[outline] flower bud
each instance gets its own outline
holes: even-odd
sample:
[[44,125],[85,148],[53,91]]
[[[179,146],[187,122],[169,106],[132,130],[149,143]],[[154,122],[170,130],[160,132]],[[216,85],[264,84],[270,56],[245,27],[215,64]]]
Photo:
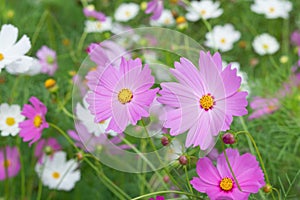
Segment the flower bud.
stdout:
[[47,79],[44,84],[45,88],[49,90],[50,92],[54,92],[57,91],[58,87],[55,80],[51,78],[49,79]]
[[82,160],[84,155],[83,154],[82,152],[78,152],[76,155],[77,160],[80,161]]
[[165,146],[169,145],[170,142],[168,137],[164,136],[161,138],[161,142],[163,146]]
[[143,1],[140,5],[140,7],[142,11],[146,10],[147,6],[147,2]]
[[48,155],[48,156],[53,154],[53,148],[50,146],[45,146],[44,149],[45,154]]
[[188,162],[188,160],[186,156],[185,155],[181,155],[178,160],[180,161],[178,162],[182,165],[186,165]]
[[179,24],[185,23],[186,21],[185,17],[181,16],[180,16],[176,18],[176,23]]
[[234,144],[236,142],[235,137],[233,134],[228,132],[229,133],[225,133],[222,137],[222,141],[226,144]]
[[163,181],[166,183],[168,183],[170,180],[169,176],[165,175],[163,178]]
[[263,187],[263,191],[266,193],[270,193],[272,190],[272,186],[269,184],[267,184]]

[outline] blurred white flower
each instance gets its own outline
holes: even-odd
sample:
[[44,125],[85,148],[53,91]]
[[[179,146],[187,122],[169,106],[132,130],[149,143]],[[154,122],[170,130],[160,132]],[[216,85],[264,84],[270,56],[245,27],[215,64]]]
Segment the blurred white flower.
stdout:
[[122,3],[116,10],[114,16],[116,21],[119,21],[126,22],[132,19],[138,14],[139,10],[139,5],[134,3]]
[[268,19],[280,18],[288,18],[289,14],[289,13],[292,9],[292,3],[288,1],[284,0],[256,0],[253,2],[255,3],[251,5],[251,10],[256,13],[260,14],[264,14]]
[[175,20],[170,10],[163,10],[161,16],[156,20],[150,20],[150,25],[153,26],[171,26],[175,24]]
[[50,157],[48,156],[43,156],[43,159],[41,163],[37,162],[35,169],[36,172],[40,178],[43,184],[43,185],[47,186],[51,189],[53,189],[69,191],[74,188],[76,182],[80,180],[80,175],[81,175],[79,170],[75,170],[78,168],[78,163],[73,159],[66,161],[66,156],[67,156],[65,152],[60,151],[55,153]]
[[206,33],[205,37],[206,37],[205,45],[211,48],[214,48],[224,52],[231,50],[233,47],[234,42],[238,41],[239,40],[241,36],[240,32],[235,30],[232,24],[225,24],[224,26],[218,25],[213,28],[211,32]]
[[191,2],[191,6],[187,7],[188,14],[187,12],[186,16],[186,20],[194,22],[197,21],[202,18],[204,19],[215,18],[219,17],[223,12],[223,9],[219,8],[220,4],[219,2],[214,2],[210,0],[204,0],[199,2],[197,1],[193,1]]
[[7,72],[14,75],[18,75],[20,74],[33,76],[34,75],[40,74],[42,66],[41,65],[39,62],[39,60],[35,58],[27,56],[22,56],[22,57],[11,63],[6,67]]
[[18,59],[27,53],[31,47],[30,39],[25,35],[23,35],[21,39],[17,42],[18,33],[18,29],[14,26],[9,24],[5,24],[1,26],[0,37],[0,70],[9,64]]
[[173,139],[169,145],[167,146],[166,155],[166,159],[169,161],[174,161],[178,159],[183,153],[184,149],[184,142],[183,144],[180,140],[176,139]]
[[85,23],[85,32],[90,33],[94,32],[98,32],[100,33],[106,31],[110,31],[112,28],[112,19],[110,17],[106,17],[105,21],[101,21],[95,20],[97,21],[91,20],[86,20]]
[[278,51],[280,46],[277,40],[272,36],[267,33],[266,33],[259,35],[255,37],[253,42],[252,44],[254,49],[257,54],[261,55],[270,54],[270,55],[273,54]]
[[110,122],[110,119],[105,120],[98,123],[95,123],[94,120],[95,116],[91,114],[89,109],[88,108],[88,104],[86,101],[87,94],[83,99],[83,106],[79,103],[77,103],[76,108],[76,117],[81,121],[83,125],[87,128],[88,132],[94,134],[95,136],[99,136],[101,134],[107,133],[113,136],[116,136],[117,134],[117,133],[111,130],[107,131],[106,130]]
[[18,134],[20,130],[19,126],[19,122],[21,122],[26,118],[22,115],[21,114],[21,109],[19,105],[12,105],[10,106],[6,103],[4,103],[0,105],[0,126],[1,136],[7,136],[11,135],[14,136]]

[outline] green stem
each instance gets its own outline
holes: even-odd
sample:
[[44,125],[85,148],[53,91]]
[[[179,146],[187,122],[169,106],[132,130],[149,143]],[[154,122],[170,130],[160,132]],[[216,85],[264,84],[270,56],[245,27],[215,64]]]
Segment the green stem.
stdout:
[[[250,139],[247,137],[248,147],[249,145],[250,151],[253,155],[255,151],[252,144]],[[246,125],[243,117],[239,117],[241,123],[244,130],[248,132],[248,129]]]
[[193,194],[193,190],[191,185],[190,182],[187,169],[187,166],[182,167],[184,168],[186,178],[189,189],[192,194]]
[[39,181],[38,187],[37,200],[40,200],[42,195],[42,189],[43,187],[41,179]]
[[228,158],[225,147],[223,142],[222,141],[222,146],[224,154],[227,164],[234,179],[234,180],[237,185],[239,190],[242,192],[242,190],[234,173]]
[[84,42],[88,34],[87,32],[83,32],[83,34],[82,34],[78,44],[77,53],[78,57],[81,53],[81,51],[83,47]]
[[169,190],[167,191],[160,191],[151,193],[136,197],[136,198],[131,199],[131,200],[135,200],[144,199],[147,197],[156,196],[156,195],[165,194],[173,193],[176,194],[180,194],[196,198],[196,199],[205,200],[200,197],[186,192],[179,191],[175,191]]
[[21,152],[21,139],[19,136],[17,139],[17,147],[19,152],[20,162],[22,167],[21,168],[20,175],[21,173],[21,198],[22,200],[25,199],[25,174],[24,167],[25,167],[23,158],[22,154],[23,155]]
[[[10,194],[9,190],[10,192],[10,187],[8,173],[8,167],[5,166],[4,168],[5,174],[5,199],[10,199]],[[7,156],[6,147],[4,147],[4,161],[7,161]]]
[[107,177],[106,177],[104,173],[102,172],[96,167],[84,156],[84,161],[96,172],[100,179],[106,186],[110,190],[114,193],[114,195],[118,196],[119,199],[130,199],[132,198],[116,185]]

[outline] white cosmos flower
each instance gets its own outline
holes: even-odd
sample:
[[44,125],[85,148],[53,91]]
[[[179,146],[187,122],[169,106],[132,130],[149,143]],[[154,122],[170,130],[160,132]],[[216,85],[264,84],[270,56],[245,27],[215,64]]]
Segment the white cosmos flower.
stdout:
[[139,5],[134,3],[123,3],[116,9],[115,14],[114,16],[116,21],[119,21],[126,22],[132,19],[138,14],[139,10]]
[[4,103],[0,105],[0,126],[1,136],[7,136],[11,135],[14,136],[18,134],[20,130],[20,129],[18,126],[19,122],[21,122],[26,118],[22,115],[21,114],[21,109],[19,105],[12,105],[10,106],[6,103]]
[[218,25],[213,28],[211,32],[206,33],[205,37],[206,37],[205,45],[211,48],[219,49],[220,51],[225,52],[231,50],[233,47],[234,42],[238,41],[239,40],[241,36],[240,32],[235,30],[232,24],[225,24],[224,26]]
[[26,56],[22,56],[22,57],[11,63],[6,67],[7,72],[14,75],[24,74],[25,75],[29,75],[31,76],[39,74],[41,71],[42,66],[40,64],[38,60],[38,59],[32,57]]
[[106,31],[110,31],[112,28],[112,19],[110,17],[106,17],[106,19],[105,21],[93,20],[86,20],[85,23],[85,32],[90,33],[94,32],[98,32],[100,33]]
[[253,2],[255,3],[251,5],[251,10],[256,13],[261,14],[263,14],[267,17],[266,18],[272,19],[277,18],[288,18],[289,14],[289,13],[292,9],[292,3],[288,1],[284,0],[256,0]]
[[199,2],[197,1],[192,1],[190,6],[187,9],[188,13],[186,15],[186,19],[193,22],[197,21],[202,18],[205,19],[216,18],[220,16],[223,13],[223,9],[219,8],[220,4],[219,2],[214,2],[210,0],[203,0]]
[[179,158],[182,154],[184,150],[184,142],[183,144],[180,140],[176,139],[173,139],[169,145],[166,147],[168,148],[166,152],[166,159],[169,161],[174,161]]
[[69,191],[73,188],[74,188],[76,182],[80,180],[80,171],[76,169],[78,168],[78,163],[73,159],[72,159],[68,161],[66,159],[66,153],[61,151],[59,151],[54,153],[51,157],[45,156],[43,156],[43,159],[41,163],[37,162],[35,169],[36,172],[40,178],[43,184],[43,185],[47,186],[51,189],[53,189]]
[[255,37],[253,42],[252,44],[254,49],[257,54],[261,55],[270,54],[270,55],[273,54],[278,51],[280,46],[277,40],[272,36],[267,33],[264,33]]
[[17,42],[18,33],[18,29],[14,26],[9,24],[5,24],[1,27],[0,36],[0,72],[2,68],[3,68],[7,65],[18,59],[22,56],[28,52],[31,47],[31,44],[29,38],[25,35],[23,35],[21,39]]
[[171,26],[175,24],[175,20],[170,10],[163,10],[161,16],[160,15],[159,19],[155,20],[150,20],[150,25],[155,26]]
[[88,108],[89,105],[88,104],[86,101],[86,100],[87,94],[83,99],[83,106],[79,103],[77,103],[76,108],[76,115],[77,117],[87,129],[89,133],[96,135],[94,136],[98,136],[101,134],[107,133],[113,136],[119,135],[117,133],[111,130],[107,131],[105,131],[107,128],[110,122],[110,118],[106,120],[96,123],[94,121],[95,116],[91,114],[89,109]]

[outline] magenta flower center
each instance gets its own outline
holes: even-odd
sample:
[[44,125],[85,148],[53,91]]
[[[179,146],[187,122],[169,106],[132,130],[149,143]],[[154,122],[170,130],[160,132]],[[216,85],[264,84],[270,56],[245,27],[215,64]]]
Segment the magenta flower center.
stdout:
[[212,97],[211,94],[208,93],[207,95],[203,95],[200,100],[199,103],[200,103],[200,107],[206,111],[207,111],[213,108],[213,107],[215,104],[213,95]]
[[5,160],[3,163],[4,168],[7,168],[11,166],[11,161],[9,160]]
[[4,56],[1,52],[0,54],[0,60],[1,62],[4,58]]
[[40,115],[36,115],[34,118],[33,123],[36,128],[39,128],[41,125],[43,121]]
[[52,173],[52,177],[55,179],[59,179],[60,177],[60,173],[55,171]]
[[8,117],[6,120],[6,124],[9,126],[13,126],[15,123],[15,119],[11,117]]
[[121,90],[118,94],[118,99],[120,103],[124,104],[128,103],[132,100],[133,96],[133,94],[129,89],[125,88]]
[[232,190],[233,186],[233,180],[231,178],[225,177],[227,178],[224,178],[221,180],[219,185],[222,190],[224,191],[228,191]]

